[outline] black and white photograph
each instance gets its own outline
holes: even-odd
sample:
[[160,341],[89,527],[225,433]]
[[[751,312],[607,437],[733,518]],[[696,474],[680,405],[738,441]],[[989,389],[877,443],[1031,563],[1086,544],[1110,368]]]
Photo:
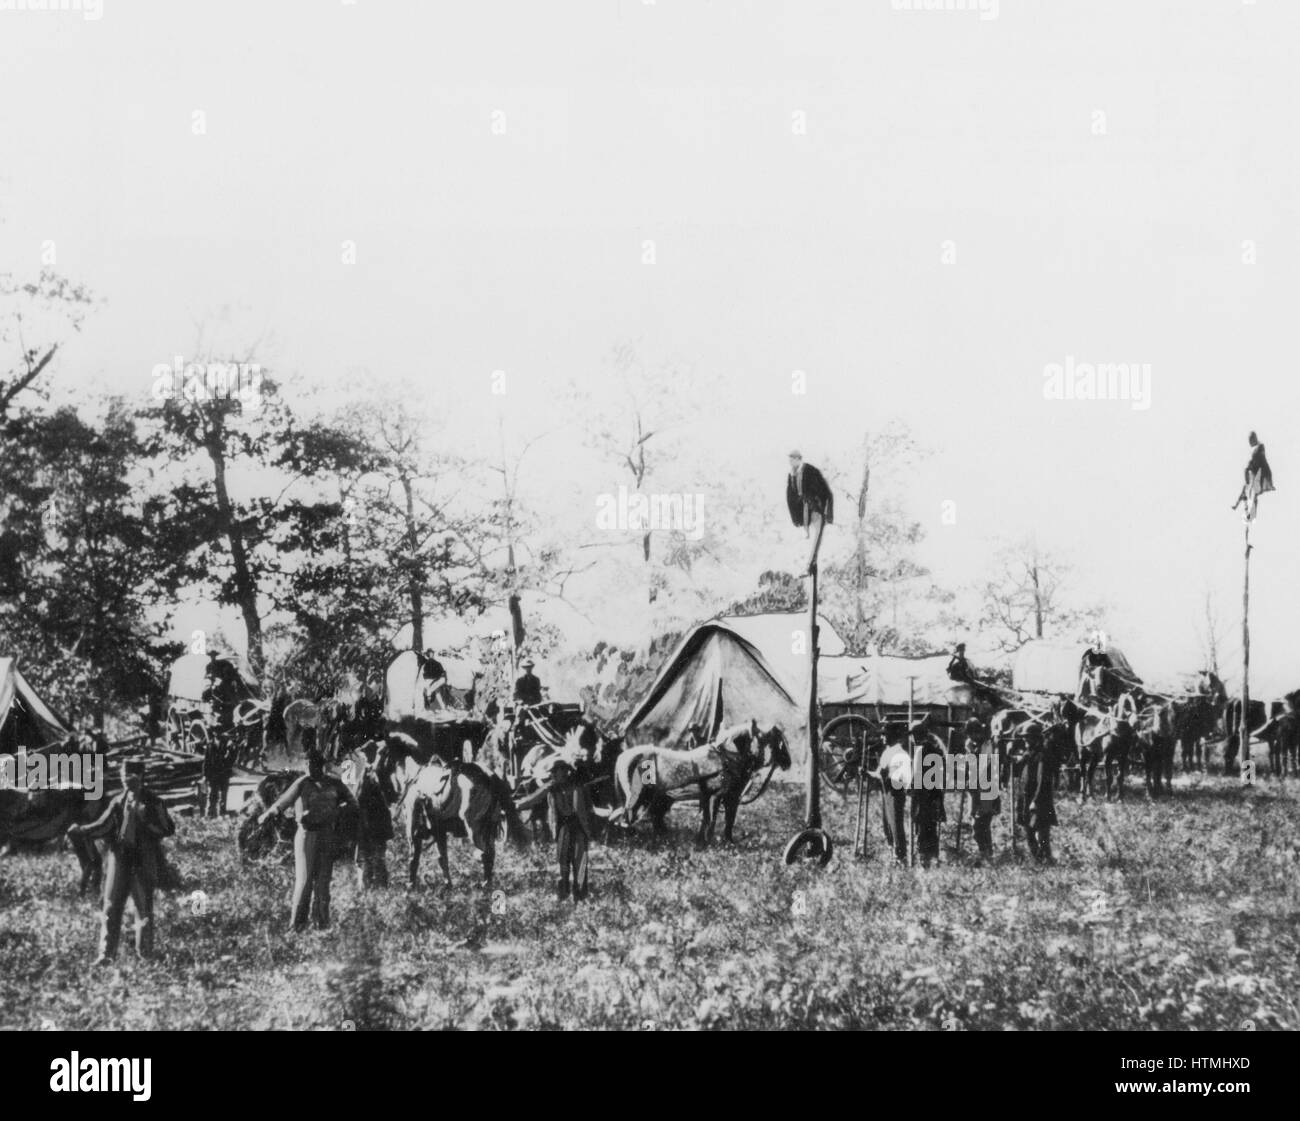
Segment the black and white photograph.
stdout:
[[[134,1032],[845,1031],[1168,1033],[1078,1066],[1104,1095],[1248,1096],[1259,1033],[1300,1030],[1300,556],[1300,378],[1291,366],[1300,278],[1300,5],[1279,0],[228,0],[0,0],[0,1030],[56,1033],[37,1090],[151,1095]],[[1053,1044],[1051,1088],[1068,1093],[1071,1044]]]

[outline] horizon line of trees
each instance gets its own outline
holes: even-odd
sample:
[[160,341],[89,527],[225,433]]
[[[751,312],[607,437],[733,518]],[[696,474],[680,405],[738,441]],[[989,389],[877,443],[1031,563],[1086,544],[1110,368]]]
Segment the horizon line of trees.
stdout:
[[[670,631],[686,620],[731,611],[807,609],[803,581],[788,573],[765,570],[750,587],[737,586],[744,541],[778,542],[785,516],[780,498],[736,482],[702,534],[632,526],[626,533],[575,535],[521,485],[541,432],[511,446],[502,421],[496,445],[474,457],[454,454],[425,411],[398,397],[350,404],[328,417],[308,417],[271,374],[263,374],[257,398],[185,384],[174,393],[137,402],[103,397],[95,414],[50,405],[45,386],[60,348],[94,304],[89,292],[47,272],[28,285],[0,278],[0,653],[19,655],[37,685],[80,720],[100,726],[161,692],[169,663],[185,650],[158,609],[195,596],[239,613],[251,669],[267,690],[330,695],[346,678],[381,679],[398,631],[409,625],[414,649],[424,648],[426,618],[509,610],[534,657],[564,644],[555,627],[520,618],[520,597],[546,597],[571,603],[572,585],[607,571],[612,588]],[[926,652],[976,628],[997,633],[1009,649],[1029,638],[1095,626],[1100,611],[1071,602],[1067,567],[1031,542],[1006,547],[988,578],[963,592],[980,610],[963,609],[958,590],[940,587],[919,557],[925,533],[888,488],[891,472],[922,454],[903,425],[863,437],[858,462],[841,472],[824,465],[849,514],[823,562],[823,610],[853,651]],[[689,370],[644,363],[632,343],[611,356],[612,377],[572,395],[593,453],[605,456],[633,490],[650,494],[666,471],[693,470],[702,485],[727,475],[690,434],[686,393],[699,382]],[[257,358],[255,346],[239,354],[200,351],[195,360],[249,364]],[[44,337],[28,339],[35,320]]]

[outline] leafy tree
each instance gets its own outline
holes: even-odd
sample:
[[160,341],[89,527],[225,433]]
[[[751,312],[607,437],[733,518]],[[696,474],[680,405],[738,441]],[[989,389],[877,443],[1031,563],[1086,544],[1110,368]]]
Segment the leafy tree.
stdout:
[[280,608],[292,613],[305,578],[298,576],[304,557],[325,553],[340,545],[340,504],[321,496],[321,480],[353,467],[360,456],[353,440],[323,423],[301,423],[281,397],[276,383],[263,375],[256,397],[213,391],[190,381],[145,413],[154,428],[149,450],[183,479],[168,491],[154,527],[163,554],[170,558],[163,584],[171,592],[193,584],[207,589],[218,603],[238,607],[245,627],[250,668],[260,677],[264,669],[263,620],[267,609]]
[[101,728],[108,712],[145,701],[157,688],[164,650],[157,624],[147,622],[147,607],[157,592],[153,577],[157,567],[148,528],[150,503],[132,483],[143,452],[133,421],[120,402],[113,402],[101,426],[90,425],[68,407],[48,416],[28,414],[14,424],[22,431],[17,443],[25,476],[21,503],[26,515],[13,520],[26,546],[0,573],[0,613],[11,643],[47,675],[55,668],[52,693],[70,710],[86,706]]

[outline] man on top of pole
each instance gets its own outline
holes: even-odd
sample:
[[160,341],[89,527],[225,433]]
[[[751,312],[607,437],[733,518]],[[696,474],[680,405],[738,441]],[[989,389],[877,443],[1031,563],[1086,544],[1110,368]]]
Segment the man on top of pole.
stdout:
[[1247,439],[1252,450],[1250,458],[1244,470],[1244,483],[1237,499],[1232,508],[1235,511],[1243,502],[1247,504],[1246,518],[1251,521],[1255,515],[1259,495],[1275,490],[1271,469],[1266,458],[1264,445],[1259,441],[1256,433],[1252,431]]
[[833,523],[833,494],[822,473],[814,466],[804,462],[800,451],[794,450],[789,454],[790,470],[787,480],[787,503],[794,526],[805,528],[806,535],[812,541],[807,574],[811,575],[816,564],[822,533],[825,525]]

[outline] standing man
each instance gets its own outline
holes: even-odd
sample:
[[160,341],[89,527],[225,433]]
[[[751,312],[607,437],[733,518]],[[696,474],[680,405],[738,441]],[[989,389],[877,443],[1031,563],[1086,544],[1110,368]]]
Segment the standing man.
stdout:
[[527,658],[522,662],[523,674],[516,680],[514,690],[514,700],[516,704],[529,706],[541,704],[543,699],[542,694],[542,686],[538,677],[532,672],[535,666],[533,658]]
[[352,754],[355,772],[358,776],[356,797],[359,813],[356,859],[359,886],[363,889],[371,887],[386,887],[390,884],[385,850],[394,833],[391,812],[374,767],[379,745],[372,739]]
[[206,816],[212,818],[224,816],[227,807],[229,787],[238,752],[239,744],[233,728],[226,730],[219,730],[209,743],[203,759],[202,771],[207,789]]
[[1018,764],[1019,778],[1017,793],[1017,820],[1024,826],[1030,852],[1039,863],[1054,863],[1051,847],[1051,828],[1057,821],[1054,806],[1055,760],[1045,744],[1041,727],[1035,722],[1030,724],[1025,733],[1026,752]]
[[164,866],[162,839],[174,835],[175,827],[162,800],[144,787],[145,768],[143,760],[131,759],[122,764],[123,790],[111,800],[102,815],[94,823],[70,826],[68,833],[92,840],[105,838],[108,847],[103,894],[102,923],[96,965],[108,964],[117,956],[121,923],[128,896],[135,911],[135,944],[137,953],[143,960],[153,954],[153,900]]
[[[929,715],[925,715],[914,721],[910,729],[913,745],[913,772],[923,778],[921,782],[913,781],[911,815],[918,853],[923,867],[928,868],[932,861],[938,861],[940,848],[939,825],[946,820],[944,787],[942,781],[945,774],[944,762],[946,753],[939,738],[930,731]],[[937,774],[940,779],[939,785],[934,786],[930,777]]]
[[880,756],[878,772],[882,788],[882,822],[885,838],[892,848],[897,863],[906,866],[908,862],[908,844],[906,832],[906,816],[907,794],[912,782],[912,761],[901,743],[904,728],[893,724],[886,729],[887,745]]
[[787,480],[786,498],[793,525],[805,528],[806,535],[812,542],[807,572],[810,576],[815,566],[824,526],[833,523],[833,494],[822,473],[813,465],[804,463],[800,451],[794,450],[789,454],[790,470]]
[[977,776],[991,772],[997,776],[997,781],[988,792],[980,784],[968,785],[972,809],[973,829],[980,856],[980,862],[992,862],[994,854],[992,832],[993,819],[1001,812],[1000,788],[1005,750],[1003,745],[995,744],[988,731],[978,719],[970,718],[964,728],[964,746],[971,763],[976,769]]
[[561,758],[551,768],[551,783],[547,795],[549,824],[556,838],[560,878],[557,895],[560,901],[568,900],[571,891],[574,903],[582,902],[588,894],[588,848],[595,829],[589,790],[585,782],[585,768]]
[[336,844],[335,827],[340,817],[340,805],[347,805],[355,812],[358,806],[354,795],[342,781],[326,773],[324,756],[316,747],[308,753],[308,774],[299,777],[258,820],[262,825],[293,805],[298,825],[295,837],[295,879],[291,909],[291,926],[294,931],[305,930],[309,918],[320,929],[328,927],[331,883]]

